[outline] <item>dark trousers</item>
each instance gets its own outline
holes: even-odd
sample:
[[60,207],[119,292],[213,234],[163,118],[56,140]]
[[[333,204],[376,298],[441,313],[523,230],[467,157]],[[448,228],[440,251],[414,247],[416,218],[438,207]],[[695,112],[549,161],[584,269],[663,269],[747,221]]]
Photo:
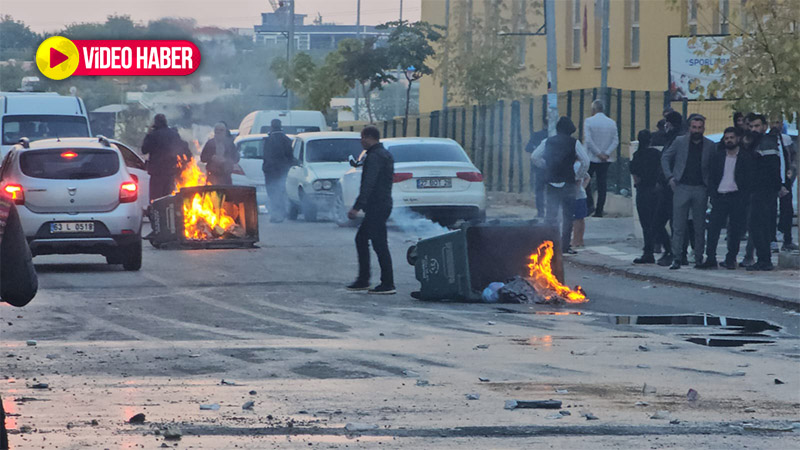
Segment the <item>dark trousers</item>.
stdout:
[[535,203],[537,211],[537,217],[544,217],[546,214],[546,201],[545,188],[547,184],[546,181],[546,170],[538,167],[531,163],[531,187],[534,193]]
[[270,215],[270,221],[284,221],[287,211],[287,206],[288,200],[286,190],[286,176],[269,176],[265,174],[265,181],[268,197],[266,206]]
[[595,206],[593,199],[591,184],[586,188],[588,206],[590,211],[594,210],[595,215],[602,215],[607,194],[607,175],[611,162],[605,162],[599,163],[591,162],[588,173],[596,185],[597,191],[597,201]]
[[380,211],[367,211],[356,235],[355,239],[359,268],[358,281],[369,282],[371,273],[370,268],[370,262],[369,243],[371,240],[373,249],[376,253],[381,271],[381,284],[385,286],[394,286],[391,255],[389,250],[386,223],[391,213],[391,209]]
[[657,230],[663,229],[666,236],[666,244],[664,247],[665,254],[672,255],[671,246],[671,238],[668,232],[666,234],[666,225],[669,223],[672,230],[672,226],[673,194],[671,188],[667,187],[664,187],[657,190],[657,206],[653,226]]
[[150,201],[166,196],[171,195],[175,188],[175,177],[172,175],[151,174],[149,184],[149,193]]
[[776,203],[777,192],[753,192],[750,198],[750,210],[749,231],[753,244],[758,262],[765,264],[771,262],[771,250],[770,248],[772,223],[775,222],[774,210],[771,205]]
[[740,247],[741,237],[746,227],[746,201],[745,194],[738,192],[725,194],[718,194],[711,198],[712,207],[708,232],[706,251],[708,260],[716,260],[716,252],[721,230],[727,223],[727,253],[724,261],[735,264]]
[[559,211],[561,211],[561,250],[563,252],[570,248],[573,222],[574,218],[575,196],[575,184],[567,182],[564,187],[558,188],[552,186],[548,184],[546,187],[547,199],[546,203],[547,205],[546,219],[548,223],[557,227],[559,226]]
[[659,202],[660,192],[664,188],[653,186],[651,187],[637,188],[636,206],[644,238],[644,255],[653,255],[655,243],[659,243],[668,253],[670,246],[670,239],[665,226],[667,220],[659,220]]
[[[695,263],[701,263],[703,257],[702,253],[705,246],[705,215],[708,199],[705,186],[701,185],[697,186],[678,184],[673,193],[673,221],[672,252],[675,259],[680,261],[682,255],[686,250],[685,246],[693,234],[695,246]],[[690,215],[693,220],[693,227],[690,228],[689,221]]]
[[791,231],[793,211],[792,202],[793,199],[791,189],[789,193],[779,199],[779,219],[777,228],[783,235],[783,240],[784,244],[792,244],[792,235]]

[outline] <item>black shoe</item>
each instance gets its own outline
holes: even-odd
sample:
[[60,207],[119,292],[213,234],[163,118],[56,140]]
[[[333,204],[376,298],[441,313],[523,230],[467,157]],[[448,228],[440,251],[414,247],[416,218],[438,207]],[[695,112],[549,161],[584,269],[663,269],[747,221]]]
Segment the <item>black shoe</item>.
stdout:
[[570,247],[569,247],[562,253],[573,255],[578,254],[578,252],[572,248]]
[[653,246],[655,247],[654,248],[653,253],[657,254],[661,254],[663,250],[661,245],[657,244]]
[[718,268],[718,264],[716,260],[717,259],[707,259],[706,261],[695,265],[695,268],[700,269],[716,269]]
[[350,291],[362,291],[370,289],[370,285],[368,281],[363,281],[357,280],[352,283],[345,288]]
[[735,270],[737,265],[736,264],[735,260],[725,260],[724,262],[720,263],[720,266],[725,268],[726,269],[731,270]]
[[755,263],[755,261],[751,258],[746,257],[739,263],[740,267],[748,268],[749,267],[753,266]]
[[767,262],[759,266],[759,271],[772,271],[776,268],[775,267],[771,262]]
[[651,264],[655,263],[655,259],[653,255],[649,254],[650,255],[643,255],[640,257],[633,260],[634,265],[635,264]]
[[675,270],[680,269],[681,266],[680,261],[676,260],[674,261],[673,261],[669,268],[671,270]]
[[666,267],[670,266],[673,260],[673,256],[669,253],[665,253],[663,256],[658,259],[657,263],[659,266]]
[[396,294],[396,288],[392,285],[385,285],[381,284],[372,289],[369,289],[368,294],[378,294],[383,295]]
[[595,213],[591,216],[597,218],[602,218],[604,216],[603,212],[601,212],[595,211]]
[[791,243],[784,243],[781,249],[783,250],[781,251],[795,251],[799,249],[798,245]]

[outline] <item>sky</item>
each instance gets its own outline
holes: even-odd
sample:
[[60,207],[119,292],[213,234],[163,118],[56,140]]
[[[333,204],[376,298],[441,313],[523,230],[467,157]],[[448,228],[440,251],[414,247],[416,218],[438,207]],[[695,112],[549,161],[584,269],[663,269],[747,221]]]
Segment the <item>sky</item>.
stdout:
[[[55,0],[0,0],[0,15],[11,15],[14,19],[22,21],[35,32],[56,31],[71,23],[92,22],[104,22],[107,15],[130,15],[133,20],[142,22],[163,17],[193,17],[199,25],[217,26],[223,28],[249,28],[261,22],[261,12],[272,12],[269,0]],[[325,23],[355,24],[356,18],[357,0],[296,0],[295,12],[299,14],[307,14],[306,23],[310,23],[320,12]],[[367,26],[398,19],[400,0],[361,0],[361,22]],[[403,0],[403,19],[419,20],[421,0]]]

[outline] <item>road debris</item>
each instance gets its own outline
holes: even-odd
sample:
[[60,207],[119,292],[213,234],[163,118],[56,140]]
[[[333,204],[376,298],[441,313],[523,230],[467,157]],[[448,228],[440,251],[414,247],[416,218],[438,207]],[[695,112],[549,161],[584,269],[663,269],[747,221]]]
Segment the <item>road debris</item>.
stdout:
[[35,389],[49,389],[49,384],[47,383],[38,383],[30,386],[30,388]]
[[220,383],[221,385],[234,386],[238,386],[238,384],[236,382],[229,380],[222,379]]
[[167,425],[163,432],[163,435],[166,440],[180,440],[182,436],[182,432],[180,428],[176,425]]
[[257,391],[253,390],[251,390],[250,392],[249,390],[249,395],[257,395]]
[[141,424],[145,422],[145,414],[141,413],[139,413],[129,418],[128,423],[133,424]]
[[647,346],[641,345],[639,345],[638,348],[639,351],[645,352],[649,352],[650,350]]
[[566,410],[562,410],[558,412],[560,413],[559,414],[563,416],[571,416],[571,412]]
[[680,424],[680,420],[678,419],[674,419],[669,422],[669,423],[673,425],[677,425]]
[[642,394],[645,395],[655,394],[658,392],[657,391],[656,387],[649,385],[645,382],[642,389]]
[[663,410],[659,410],[651,416],[650,415],[650,419],[659,420],[663,420],[670,419],[670,415],[669,411]]
[[353,432],[366,431],[378,429],[378,425],[374,424],[365,423],[357,422],[352,422],[345,425],[345,430]]
[[635,406],[649,406],[649,402],[641,401],[637,401],[635,404]]
[[242,405],[242,409],[245,410],[252,410],[255,404],[255,402],[253,401],[248,401]]
[[752,408],[745,408],[743,411],[743,412],[748,413],[755,413],[756,411],[756,409]]
[[568,394],[569,392],[568,390],[564,389],[557,389],[554,391],[558,394]]
[[429,381],[425,380],[417,380],[416,382],[416,386],[425,387],[423,386],[428,386],[430,385]]
[[646,364],[640,364],[636,366],[636,367],[640,369],[649,369],[652,367]]
[[562,405],[562,402],[558,400],[536,400],[532,401],[518,400],[506,400],[505,403],[504,409],[510,410],[519,409],[561,409]]
[[786,384],[783,381],[777,378],[774,379],[774,384],[779,385]]
[[220,409],[220,405],[215,403],[216,404],[201,404],[200,406],[200,410],[213,410],[215,411]]
[[479,400],[480,398],[480,394],[476,393],[469,393],[465,395],[467,400]]
[[588,420],[598,420],[600,419],[591,412],[585,411],[586,412],[581,412],[581,416],[585,417],[587,421]]
[[411,370],[403,370],[403,372],[402,372],[405,377],[416,378],[420,377],[420,374]]
[[687,400],[690,402],[696,402],[699,398],[699,393],[694,389],[690,389],[687,393]]
[[27,346],[35,346],[37,345],[37,341],[35,340],[27,340],[26,343]]
[[489,345],[487,344],[480,344],[473,348],[474,349],[488,349],[489,347]]
[[490,379],[488,378],[480,377],[478,378],[480,382],[490,382]]

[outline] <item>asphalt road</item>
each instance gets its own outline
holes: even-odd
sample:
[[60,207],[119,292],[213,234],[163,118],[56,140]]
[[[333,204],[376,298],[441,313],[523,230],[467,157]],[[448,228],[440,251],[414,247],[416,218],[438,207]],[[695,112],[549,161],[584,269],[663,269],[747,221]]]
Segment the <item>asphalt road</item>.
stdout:
[[[258,249],[173,251],[145,247],[143,270],[128,273],[96,256],[37,256],[41,293],[23,310],[0,305],[0,358],[0,393],[10,417],[13,447],[120,448],[171,446],[202,448],[362,447],[417,448],[524,448],[532,445],[555,448],[759,447],[780,449],[798,445],[800,432],[777,432],[799,421],[800,315],[744,299],[565,266],[568,284],[582,284],[592,301],[575,307],[418,302],[408,295],[419,286],[404,254],[417,235],[393,229],[390,234],[398,295],[382,296],[349,293],[343,288],[357,274],[352,229],[342,229],[329,222],[271,224],[262,219]],[[697,314],[764,320],[779,327],[726,338],[732,332],[718,327],[631,324],[630,316]],[[561,398],[568,414],[556,419],[551,410],[504,410],[504,400]],[[712,348],[687,341],[707,338],[760,341],[739,347]],[[166,423],[181,428],[181,441],[162,441]],[[127,419],[140,411],[148,416],[144,425],[126,424]],[[364,430],[348,432],[346,423],[366,423]],[[689,387],[700,393],[699,400],[686,400]],[[481,394],[479,400],[466,400],[469,393]],[[253,409],[241,409],[246,401],[254,401]],[[200,410],[200,405],[215,405],[220,409]],[[48,383],[47,389],[33,389],[36,383]],[[668,418],[650,419],[662,410]],[[585,420],[589,411],[600,420]]]

